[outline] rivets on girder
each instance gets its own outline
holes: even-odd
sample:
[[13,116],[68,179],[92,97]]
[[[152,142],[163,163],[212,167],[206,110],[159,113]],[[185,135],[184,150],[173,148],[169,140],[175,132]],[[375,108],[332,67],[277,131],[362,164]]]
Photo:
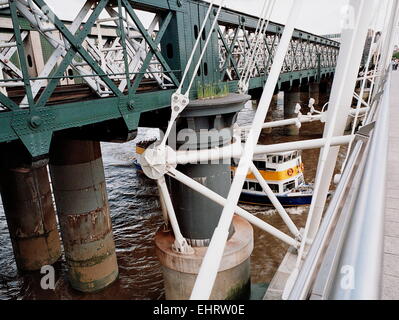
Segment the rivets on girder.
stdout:
[[42,122],[42,120],[40,116],[33,116],[30,118],[29,125],[34,129],[35,129],[41,126]]
[[128,110],[133,110],[134,108],[134,103],[135,101],[134,100],[130,100],[127,105]]

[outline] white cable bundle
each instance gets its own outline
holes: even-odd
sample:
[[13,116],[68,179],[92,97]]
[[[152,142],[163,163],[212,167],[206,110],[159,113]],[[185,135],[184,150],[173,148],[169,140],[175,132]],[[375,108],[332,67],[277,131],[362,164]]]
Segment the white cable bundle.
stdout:
[[264,6],[262,10],[261,16],[258,22],[257,28],[255,31],[255,37],[256,41],[253,47],[250,51],[251,55],[246,61],[241,76],[238,86],[241,93],[246,93],[248,90],[249,81],[253,73],[256,66],[255,61],[259,53],[261,40],[262,38],[266,42],[265,38],[270,21],[273,10],[277,0],[271,0],[264,3]]
[[163,139],[160,145],[161,147],[165,147],[167,140],[174,123],[178,116],[185,108],[189,103],[189,94],[198,70],[200,66],[202,60],[205,54],[207,47],[212,36],[212,32],[214,29],[218,20],[221,10],[225,3],[225,0],[221,0],[219,8],[216,14],[209,33],[198,61],[193,71],[191,80],[187,89],[183,95],[182,92],[182,88],[194,58],[197,49],[200,42],[201,36],[200,36],[203,32],[210,15],[214,2],[214,0],[212,0],[210,4],[204,20],[200,30],[199,35],[196,41],[188,61],[179,86],[176,91],[172,96],[171,102],[172,112],[170,121],[167,130]]

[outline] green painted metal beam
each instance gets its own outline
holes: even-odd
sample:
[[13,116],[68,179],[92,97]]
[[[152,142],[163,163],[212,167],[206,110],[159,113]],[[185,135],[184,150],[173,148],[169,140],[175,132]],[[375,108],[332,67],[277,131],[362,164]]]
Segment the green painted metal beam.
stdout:
[[[147,43],[150,47],[152,51],[156,56],[159,61],[165,70],[171,70],[171,69],[160,52],[158,48],[158,44],[156,44],[150,36],[142,23],[134,11],[130,3],[126,0],[122,0],[129,15],[134,22]],[[175,75],[173,74],[175,73],[170,73],[170,76],[174,84],[177,86],[179,85],[179,81]],[[168,24],[171,21],[169,20]],[[168,15],[167,20],[169,16],[170,15]]]
[[30,75],[29,75],[27,63],[25,51],[21,35],[20,25],[15,1],[10,1],[9,3],[13,25],[14,33],[16,41],[21,71],[23,76],[23,80],[26,94],[27,96],[31,114],[34,112],[34,105],[35,105],[32,92],[30,81]]
[[[119,16],[123,6],[150,49],[132,86],[128,80],[128,94],[121,93],[116,85],[82,46],[100,13],[111,1],[99,0],[90,16],[75,35],[71,34],[65,23],[60,21],[55,15],[54,24],[70,46],[64,58],[36,103],[29,101],[30,108],[22,109],[8,97],[0,93],[0,101],[8,110],[0,111],[0,143],[20,139],[34,157],[47,154],[53,132],[99,123],[110,120],[123,118],[129,130],[137,129],[141,114],[170,106],[170,100],[174,90],[161,90],[138,94],[137,90],[151,60],[155,56],[162,66],[164,73],[170,76],[174,85],[179,85],[181,70],[185,67],[188,55],[195,42],[193,29],[195,25],[200,26],[202,17],[209,4],[203,1],[187,0],[122,0],[112,1],[112,5],[118,4]],[[80,55],[92,69],[95,76],[100,77],[111,90],[115,96],[72,103],[64,103],[48,106],[48,101],[75,55]],[[238,65],[233,56],[234,43],[229,45],[222,37],[221,26],[251,30],[255,28],[259,18],[227,9],[223,9],[211,42],[203,62],[214,67],[208,76],[197,77],[205,82],[220,78],[226,71],[226,67],[230,63],[237,74],[239,74]],[[333,59],[339,47],[339,43],[299,30],[295,30],[294,38],[304,42],[320,44],[329,48],[320,58],[317,68],[313,66],[309,69],[284,73],[280,74],[279,84],[312,78],[319,79],[323,76],[334,73],[334,67],[324,67]],[[154,40],[148,33],[135,11],[139,9],[161,14],[162,18],[157,35]],[[218,33],[227,53],[226,62],[222,69],[213,60],[219,55]],[[26,20],[17,15],[17,11],[11,6],[10,13],[13,21],[19,20],[14,26],[31,29]],[[249,89],[263,88],[267,78],[266,74],[250,80]],[[280,35],[285,26],[275,23],[269,23],[268,34]],[[237,90],[238,80],[226,82],[232,92]],[[167,44],[173,44],[173,58],[166,55]],[[48,9],[44,0],[33,0],[39,7]],[[37,79],[24,72],[24,83]],[[262,67],[268,68],[273,58],[269,57],[264,66],[256,66],[258,70]],[[126,36],[121,29],[122,46],[125,46]],[[126,49],[124,53],[126,76],[128,71]],[[196,99],[196,88],[190,92],[191,99]],[[20,56],[25,56],[23,45],[18,52]],[[270,54],[272,48],[266,47]],[[238,31],[233,38],[237,39]],[[35,114],[30,114],[34,108]],[[123,24],[120,18],[119,25]],[[47,12],[52,16],[51,11]]]
[[[52,21],[58,30],[68,41],[71,46],[66,55],[63,59],[54,76],[62,76],[67,68],[71,63],[77,52],[81,55],[81,56],[100,77],[113,92],[116,96],[122,96],[122,94],[114,83],[106,74],[88,53],[82,47],[83,42],[90,32],[96,20],[109,1],[107,0],[100,0],[93,11],[93,12],[83,27],[77,34],[76,36],[72,35],[63,22],[51,11],[43,0],[32,0],[41,8],[46,8],[43,10],[47,10],[49,17],[52,17]],[[40,97],[36,107],[43,107],[47,102],[58,83],[58,79],[52,79]]]
[[[135,93],[139,86],[141,81],[144,77],[144,73],[147,69],[148,68],[152,58],[154,54],[158,57],[154,51],[147,53],[146,59],[145,59],[141,68],[140,73],[136,78],[133,84],[132,89],[132,93]],[[155,41],[150,40],[156,48],[157,48],[172,18],[172,14],[170,11],[164,20],[156,37]],[[170,78],[175,78],[177,82],[177,86],[179,82],[177,79],[172,72],[170,75],[174,75]],[[170,69],[165,60],[165,64],[166,64],[168,68],[167,70],[171,70]]]
[[19,108],[17,104],[10,99],[2,93],[0,91],[0,103],[6,107],[7,108],[11,110],[17,110]]

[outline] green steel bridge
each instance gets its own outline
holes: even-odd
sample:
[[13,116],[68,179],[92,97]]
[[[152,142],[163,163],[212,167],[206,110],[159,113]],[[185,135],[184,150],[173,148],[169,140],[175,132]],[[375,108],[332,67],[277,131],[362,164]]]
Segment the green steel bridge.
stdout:
[[[285,26],[268,21],[277,0],[265,1],[259,18],[194,0],[85,0],[73,21],[64,21],[42,0],[0,0],[0,192],[17,266],[20,271],[36,271],[57,261],[62,254],[60,232],[70,285],[81,292],[96,292],[112,284],[119,275],[100,141],[125,142],[134,138],[139,127],[168,128],[161,142],[140,154],[140,166],[146,176],[156,181],[164,224],[155,234],[154,248],[163,269],[166,299],[249,299],[251,289],[250,258],[253,248],[253,225],[291,247],[269,286],[264,299],[376,299],[397,296],[398,290],[398,177],[397,162],[399,98],[393,89],[399,81],[391,66],[399,18],[399,0],[376,1],[372,0],[349,0],[347,25],[343,26],[341,44],[294,28],[303,0],[294,0]],[[272,164],[287,164],[284,196],[304,195],[300,189],[305,184],[290,179],[295,170],[300,173],[301,163],[295,160],[299,150],[321,149],[305,227],[300,231],[254,162],[256,156],[274,154]],[[257,182],[253,191],[268,198],[288,229],[287,234],[237,205],[250,171]],[[265,145],[257,144],[262,131],[286,126],[289,135],[298,135],[302,122],[325,122],[322,138]],[[250,99],[260,100],[251,126],[236,127],[237,114]],[[174,123],[178,132],[186,131],[197,140],[189,141],[190,149],[174,149],[166,143]],[[266,119],[278,89],[284,91],[285,120]],[[313,106],[322,106],[318,91],[331,86],[327,110],[317,111]],[[308,92],[310,113],[301,114],[301,93]],[[346,145],[344,164],[338,163],[341,147]],[[232,178],[231,159],[241,159]],[[383,32],[378,31],[378,16],[385,16]],[[213,136],[213,130],[222,132],[229,131],[227,136]],[[187,143],[177,136],[176,147]],[[62,4],[56,11],[62,11],[67,4]]]
[[[202,34],[199,30],[209,5],[205,2],[190,0],[141,0],[137,1],[119,0],[82,1],[82,7],[73,21],[62,21],[43,0],[12,0],[0,2],[0,144],[20,140],[35,159],[48,155],[53,133],[64,131],[82,137],[104,141],[126,141],[135,136],[136,129],[141,126],[154,127],[165,127],[170,117],[171,96],[179,85],[189,56],[197,38],[201,36],[200,51],[208,34],[213,32],[190,93],[190,99],[196,99],[203,89],[208,87],[235,92],[254,40],[258,17],[223,8],[218,18],[215,28],[211,30],[216,14],[215,8]],[[300,30],[295,30],[278,83],[281,88],[304,83],[319,82],[334,74],[340,43]],[[249,83],[249,93],[253,99],[259,99],[285,26],[271,22],[260,44],[260,50],[256,58],[256,66]],[[198,61],[201,52],[197,52],[193,61]],[[192,78],[193,66],[187,78]]]

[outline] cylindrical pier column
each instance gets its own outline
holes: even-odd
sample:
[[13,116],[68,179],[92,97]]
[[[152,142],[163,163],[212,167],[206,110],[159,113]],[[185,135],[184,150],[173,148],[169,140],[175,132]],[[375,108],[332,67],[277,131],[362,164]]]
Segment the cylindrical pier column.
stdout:
[[[198,150],[224,146],[232,143],[233,132],[232,128],[237,118],[238,113],[251,97],[246,95],[231,94],[226,97],[217,99],[197,100],[190,103],[181,115],[177,123],[177,149],[182,150]],[[219,220],[222,210],[221,206],[210,201],[205,197],[178,182],[172,180],[172,195],[174,199],[176,213],[182,234],[192,246],[204,246],[208,245]],[[227,196],[231,182],[231,159],[212,162],[187,164],[177,167],[180,171],[223,196]],[[230,237],[234,229],[230,229]]]
[[322,107],[329,101],[332,85],[332,80],[329,78],[325,78],[321,80],[320,85],[320,90],[321,94],[320,99],[320,106]]
[[[241,217],[235,216],[233,222],[235,231],[230,240],[227,242],[221,264],[218,273],[210,298],[212,300],[245,300],[249,298],[251,286],[250,279],[250,256],[253,250],[253,230],[251,225]],[[195,254],[191,255],[182,255],[173,251],[171,245],[175,239],[171,233],[165,233],[161,228],[157,233],[155,238],[156,250],[157,255],[162,265],[164,278],[165,294],[167,300],[185,300],[189,299],[204,256],[207,249],[206,247],[194,247]]]
[[99,142],[56,138],[53,143],[50,152],[50,169],[60,226],[68,269],[69,280],[73,288],[85,292],[92,292],[100,290],[112,283],[118,277],[118,269],[109,208],[100,144]]
[[7,147],[2,147],[2,156],[0,170],[0,189],[6,218],[11,239],[16,263],[19,271],[31,271],[40,270],[43,265],[50,265],[57,261],[61,255],[60,237],[58,232],[56,219],[47,169],[46,160],[32,164],[25,154],[22,146],[19,148],[11,148]]
[[[297,113],[295,113],[296,106],[298,103],[301,104],[301,91],[299,86],[293,86],[290,90],[284,91],[284,117],[285,119],[289,119],[297,117]],[[291,125],[286,127],[286,134],[290,136],[298,135],[299,133],[299,129],[296,125]]]
[[[174,239],[173,233],[158,232],[156,236],[156,244],[158,256],[163,267],[166,299],[188,299],[192,289],[203,258],[219,220],[223,208],[207,198],[177,181],[170,179],[171,193],[178,222],[182,234],[195,251],[193,255],[183,255],[173,251],[172,246]],[[198,150],[226,146],[232,142],[234,125],[238,114],[250,97],[246,95],[231,94],[223,98],[193,101],[182,113],[177,123],[177,149],[182,150]],[[248,223],[237,218],[230,228],[229,238],[211,299],[222,299],[249,298],[250,286],[250,277],[249,258],[253,248],[252,228]],[[196,163],[178,166],[178,170],[222,196],[227,196],[231,182],[231,160],[227,159],[214,162]]]
[[314,99],[315,101],[314,106],[316,107],[320,107],[320,84],[317,82],[313,82],[309,83],[309,97]]
[[[276,95],[273,95],[270,105],[267,116],[266,117],[265,122],[271,122],[274,120],[273,117],[273,113],[276,111],[278,102],[278,94],[274,94]],[[272,132],[272,128],[266,128],[268,129],[263,129],[263,133],[267,134],[271,134]]]

